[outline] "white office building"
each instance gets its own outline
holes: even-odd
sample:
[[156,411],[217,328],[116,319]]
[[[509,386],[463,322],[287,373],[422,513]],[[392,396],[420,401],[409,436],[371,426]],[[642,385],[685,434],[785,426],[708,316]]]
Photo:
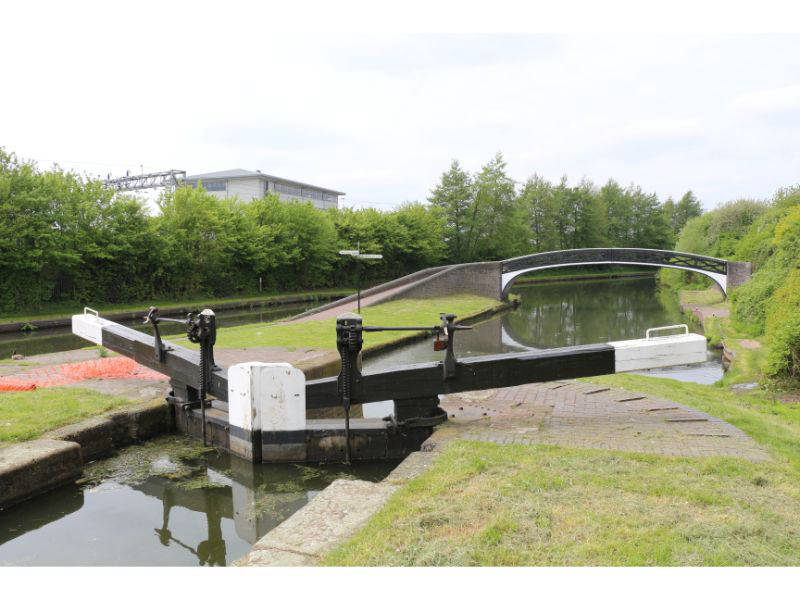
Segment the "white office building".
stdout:
[[245,201],[255,198],[261,198],[269,192],[277,192],[283,201],[310,201],[316,208],[323,209],[334,208],[338,207],[339,197],[346,195],[342,192],[265,174],[260,171],[250,171],[242,169],[233,169],[229,170],[187,176],[182,183],[195,187],[201,182],[204,189],[220,198],[227,198],[236,196]]

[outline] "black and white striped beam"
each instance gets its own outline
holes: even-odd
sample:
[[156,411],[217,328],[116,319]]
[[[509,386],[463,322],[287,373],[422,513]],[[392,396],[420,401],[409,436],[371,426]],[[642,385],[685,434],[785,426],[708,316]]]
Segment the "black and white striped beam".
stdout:
[[[443,380],[441,363],[435,362],[401,366],[363,375],[356,404],[427,397],[450,393],[508,387],[531,383],[697,363],[706,361],[706,340],[700,334],[684,334],[516,353],[463,358],[459,360],[456,377]],[[199,387],[199,352],[166,343],[170,349],[163,363],[156,361],[153,348],[154,337],[101,318],[94,314],[73,315],[73,333],[128,357],[147,367],[168,375],[173,379],[194,387]],[[305,382],[306,408],[322,408],[340,406],[336,376]],[[229,389],[227,370],[213,372],[210,393],[220,400],[227,401]]]

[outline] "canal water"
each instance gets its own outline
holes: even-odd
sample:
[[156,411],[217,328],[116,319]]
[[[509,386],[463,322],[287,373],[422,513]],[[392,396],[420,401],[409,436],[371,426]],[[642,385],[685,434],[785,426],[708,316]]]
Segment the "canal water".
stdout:
[[[91,464],[86,470],[87,480],[79,485],[64,488],[0,512],[0,565],[225,565],[245,555],[255,541],[296,511],[337,477],[351,477],[379,481],[396,465],[387,463],[319,466],[297,465],[254,465],[179,436],[167,436],[140,446],[127,448],[114,457]],[[647,328],[682,323],[683,319],[676,304],[659,291],[654,278],[636,278],[520,285],[511,290],[522,299],[519,306],[476,325],[473,330],[459,332],[455,342],[458,357],[584,344],[644,337]],[[430,338],[364,361],[365,373],[385,366],[441,360],[442,353],[433,351]],[[711,352],[705,364],[672,369],[651,370],[643,374],[711,384],[723,375],[719,356]],[[220,314],[220,326],[270,320],[305,309],[297,306],[273,311],[244,311],[238,323],[232,315]]]
[[348,468],[341,465],[256,465],[216,450],[204,448],[198,441],[180,436],[166,436],[139,446],[126,448],[115,457],[94,463],[85,468],[86,482],[81,485],[65,487],[0,512],[0,565],[82,566],[222,566],[246,555],[253,543],[308,502],[335,479],[344,477],[373,481],[382,480],[398,463],[362,463]]
[[[516,309],[502,313],[475,325],[471,331],[459,331],[456,337],[455,352],[460,357],[494,354],[643,338],[648,328],[685,323],[679,307],[670,294],[660,292],[655,277],[641,277],[516,285],[510,292],[519,296],[520,304]],[[365,373],[396,365],[442,360],[442,352],[436,352],[430,339],[425,339],[381,355],[363,360]],[[706,384],[711,384],[723,377],[720,352],[709,350],[707,362],[694,365],[642,371],[636,373]]]
[[[0,358],[9,358],[13,352],[25,356],[78,349],[90,345],[87,341],[72,334],[70,326],[20,332],[0,333]],[[320,304],[311,302],[300,302],[274,306],[261,306],[217,311],[217,325],[221,328],[261,322],[270,322],[305,311]],[[185,326],[164,321],[160,324],[159,328],[162,335],[181,333],[185,332]],[[152,333],[152,326],[143,324],[141,318],[117,321],[120,323],[135,329]],[[181,318],[178,314],[169,318]]]

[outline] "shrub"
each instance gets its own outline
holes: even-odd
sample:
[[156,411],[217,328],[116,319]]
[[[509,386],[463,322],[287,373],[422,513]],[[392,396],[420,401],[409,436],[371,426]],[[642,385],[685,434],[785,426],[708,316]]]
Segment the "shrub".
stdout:
[[765,372],[769,376],[786,376],[795,377],[800,375],[800,261],[789,273],[784,282],[777,290],[769,302],[766,318],[766,328],[769,350]]

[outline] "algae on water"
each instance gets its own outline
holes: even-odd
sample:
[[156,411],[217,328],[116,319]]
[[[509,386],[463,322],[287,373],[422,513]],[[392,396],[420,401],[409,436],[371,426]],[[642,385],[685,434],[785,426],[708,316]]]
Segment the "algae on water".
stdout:
[[113,457],[91,463],[85,467],[85,480],[90,485],[99,485],[102,481],[112,480],[119,483],[134,484],[140,483],[149,478],[155,476],[173,480],[184,480],[205,472],[205,467],[196,463],[203,457],[220,451],[213,448],[205,447],[198,440],[178,435],[170,435],[148,441],[141,445],[131,446],[122,450]]

